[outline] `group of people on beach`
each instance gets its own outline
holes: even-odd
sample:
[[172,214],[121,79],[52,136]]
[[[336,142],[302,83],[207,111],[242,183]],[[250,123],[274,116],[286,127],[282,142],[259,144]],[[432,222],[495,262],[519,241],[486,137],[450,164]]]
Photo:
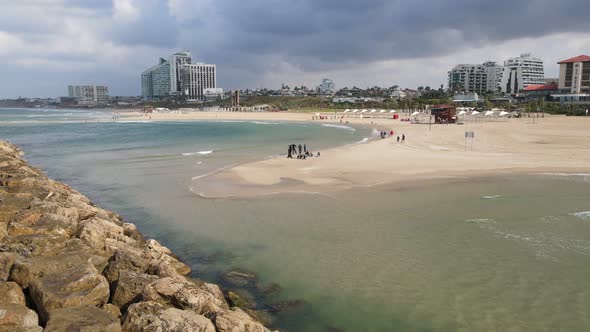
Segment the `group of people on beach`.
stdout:
[[[388,132],[386,131],[381,131],[380,134],[381,139],[384,139],[388,137],[393,137],[395,133],[394,132],[393,130],[392,130]],[[401,139],[401,141],[399,134],[397,137],[397,142],[400,143],[405,143],[405,134],[402,134]]]
[[[309,157],[314,157],[314,155],[312,152],[307,150],[307,148],[306,144],[301,145],[291,144],[290,146],[289,144],[287,158],[307,159]],[[318,152],[315,156],[316,157],[320,157],[320,152]]]

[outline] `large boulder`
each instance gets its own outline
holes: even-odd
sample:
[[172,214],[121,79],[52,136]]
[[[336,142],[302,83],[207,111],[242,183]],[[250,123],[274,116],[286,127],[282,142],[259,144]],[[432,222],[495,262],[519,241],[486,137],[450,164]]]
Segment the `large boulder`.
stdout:
[[109,296],[109,286],[105,277],[97,273],[96,269],[92,265],[86,264],[43,276],[33,281],[30,286],[30,295],[38,310],[41,320],[45,322],[52,309],[69,308],[83,306],[100,306],[108,302]]
[[247,288],[251,287],[255,287],[257,283],[257,277],[255,273],[247,270],[241,269],[233,269],[222,273],[221,277],[224,282],[234,287]]
[[14,282],[8,282],[0,281],[0,304],[20,304],[25,305],[25,297],[23,292],[19,285]]
[[218,286],[200,281],[193,281],[181,280],[169,277],[166,277],[146,286],[142,295],[145,301],[153,301],[164,304],[171,304],[182,309],[190,309],[202,315],[209,316],[228,307],[222,292]]
[[179,261],[177,257],[166,247],[158,243],[156,240],[151,239],[146,242],[145,246],[152,260],[154,266],[162,262],[164,262],[171,266],[177,273],[184,276],[189,274],[192,270],[187,265]]
[[51,312],[48,322],[44,331],[49,332],[73,331],[82,332],[121,332],[121,325],[118,318],[107,311],[91,306],[83,306],[81,307],[57,309]]
[[15,262],[16,256],[16,254],[8,252],[0,252],[0,281],[7,281],[10,274],[10,272]]
[[190,310],[183,310],[167,307],[161,304],[154,302],[139,302],[131,305],[123,321],[123,331],[129,332],[156,331],[193,332],[216,332],[214,325],[209,319]]
[[1,242],[5,250],[6,251],[16,253],[24,257],[33,256],[53,256],[58,254],[64,250],[69,239],[70,238],[58,235],[37,233],[38,234],[28,234],[8,237],[4,238]]
[[97,271],[102,272],[107,264],[107,258],[82,252],[73,252],[68,251],[55,256],[43,257],[38,257],[18,258],[15,262],[10,274],[9,279],[18,283],[23,288],[28,288],[32,281],[42,276],[53,274],[59,274],[71,268],[78,267],[86,267],[93,266]]
[[118,280],[114,289],[110,302],[119,307],[124,312],[126,311],[128,306],[141,300],[143,291],[146,286],[147,285],[159,279],[157,276],[127,271],[120,271]]
[[270,332],[270,330],[265,327],[245,312],[238,308],[235,307],[229,310],[225,310],[215,315],[213,319],[217,332]]
[[87,243],[90,247],[105,249],[105,240],[108,238],[117,240],[126,243],[134,243],[134,240],[124,235],[124,228],[116,223],[109,220],[94,217],[89,219],[81,221],[78,232],[76,236]]
[[149,266],[149,262],[147,258],[140,249],[129,246],[120,246],[114,253],[103,273],[103,274],[111,284],[117,281],[121,272],[124,271],[129,271],[138,273],[142,273],[146,272]]
[[39,324],[38,316],[36,312],[21,304],[0,304],[0,331],[9,331],[32,332],[40,332],[44,329]]

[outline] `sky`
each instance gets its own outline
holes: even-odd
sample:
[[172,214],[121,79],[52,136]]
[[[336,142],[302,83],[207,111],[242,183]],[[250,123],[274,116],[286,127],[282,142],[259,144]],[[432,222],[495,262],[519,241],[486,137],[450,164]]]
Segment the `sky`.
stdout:
[[458,63],[482,63],[488,60],[501,62],[510,57],[529,52],[545,61],[546,77],[557,77],[558,61],[582,54],[590,54],[590,2],[585,0],[324,0],[0,0],[0,98],[31,97],[54,97],[67,95],[67,84],[96,84],[109,86],[111,95],[140,95],[140,73],[176,51],[191,50],[194,61],[217,64],[218,87],[226,89],[275,88],[283,84],[316,87],[324,76],[333,79],[337,87],[399,86],[413,88],[421,85],[435,87],[445,84],[448,71]]

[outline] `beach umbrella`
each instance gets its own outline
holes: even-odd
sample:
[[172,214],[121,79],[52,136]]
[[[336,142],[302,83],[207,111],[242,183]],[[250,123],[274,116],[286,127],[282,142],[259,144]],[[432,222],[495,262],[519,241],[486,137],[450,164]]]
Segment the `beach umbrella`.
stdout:
[[365,113],[369,111],[367,109],[363,109],[361,113]]
[[395,110],[391,110],[390,113],[396,113],[396,111]]
[[505,111],[501,111],[499,114],[500,117],[504,116],[509,114],[509,113]]
[[350,112],[350,109],[347,109],[343,112],[346,113]]
[[484,114],[484,116],[490,116],[494,114],[494,111],[486,111]]
[[351,112],[356,113],[360,110],[356,109],[355,109]]
[[461,110],[458,114],[459,115],[463,115],[467,113],[465,110]]
[[375,109],[371,110],[370,114],[371,113],[376,113],[377,111],[378,110]]
[[412,113],[411,116],[415,116],[419,114],[421,112],[416,111]]
[[385,110],[381,110],[380,113],[385,113],[387,111]]
[[315,113],[315,116],[320,116],[320,113]]
[[475,111],[474,111],[470,114],[473,116],[478,114],[481,112]]

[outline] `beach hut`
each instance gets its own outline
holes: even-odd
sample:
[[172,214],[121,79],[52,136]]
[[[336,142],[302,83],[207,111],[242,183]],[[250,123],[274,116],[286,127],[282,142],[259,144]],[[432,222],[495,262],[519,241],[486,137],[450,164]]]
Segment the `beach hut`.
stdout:
[[434,116],[434,123],[440,124],[441,123],[445,124],[450,123],[455,123],[457,119],[455,106],[451,105],[443,104],[441,105],[436,105],[432,107],[430,111],[432,116]]

